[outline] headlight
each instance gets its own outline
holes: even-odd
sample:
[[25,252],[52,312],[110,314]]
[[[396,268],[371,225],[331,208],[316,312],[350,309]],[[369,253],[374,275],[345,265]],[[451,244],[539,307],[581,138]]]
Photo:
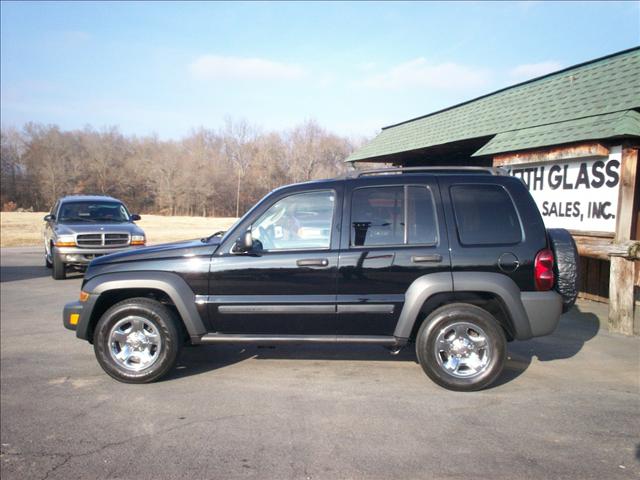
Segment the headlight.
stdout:
[[60,247],[75,247],[76,243],[74,235],[62,235],[58,236],[55,242],[55,246]]
[[134,246],[138,245],[139,246],[143,246],[146,244],[146,240],[144,235],[132,235],[130,245]]

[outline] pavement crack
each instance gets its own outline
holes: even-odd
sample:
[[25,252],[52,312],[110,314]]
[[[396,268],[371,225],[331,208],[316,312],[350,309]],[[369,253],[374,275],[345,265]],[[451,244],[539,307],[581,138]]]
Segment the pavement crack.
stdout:
[[41,480],[47,480],[51,474],[52,474],[57,470],[62,467],[67,463],[70,461],[73,456],[74,455],[68,455],[64,457],[63,461],[56,465],[45,473],[44,477],[41,478]]
[[73,459],[84,457],[99,453],[107,449],[118,446],[147,437],[161,435],[190,427],[197,424],[210,423],[216,423],[227,419],[247,417],[251,415],[243,414],[235,414],[214,418],[195,420],[191,422],[178,424],[171,427],[152,432],[137,435],[115,442],[111,442],[105,443],[96,448],[80,453],[58,452],[34,452],[26,451],[8,452],[0,450],[0,455],[22,457],[29,456],[38,458],[47,457],[61,457],[64,459],[52,468],[48,470],[40,480],[46,480],[54,473]]

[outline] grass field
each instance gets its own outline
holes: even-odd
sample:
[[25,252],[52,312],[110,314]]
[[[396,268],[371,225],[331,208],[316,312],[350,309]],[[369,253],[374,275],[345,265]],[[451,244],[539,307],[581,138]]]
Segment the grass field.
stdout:
[[[236,218],[205,217],[193,217],[179,216],[173,217],[154,215],[142,215],[142,220],[136,223],[146,232],[148,244],[153,244],[204,237],[221,230],[227,230]],[[0,247],[19,246],[36,246],[42,244],[42,238],[43,218],[47,212],[20,213],[16,212],[0,212]]]

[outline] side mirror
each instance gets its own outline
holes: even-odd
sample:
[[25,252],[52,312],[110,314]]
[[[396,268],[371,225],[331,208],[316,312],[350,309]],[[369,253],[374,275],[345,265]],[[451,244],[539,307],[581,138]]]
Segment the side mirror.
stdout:
[[137,221],[141,220],[141,216],[137,214],[131,214],[130,218],[132,222],[133,221]]
[[44,221],[48,222],[51,221],[55,220],[55,215],[53,214],[49,214],[44,217]]
[[236,241],[234,249],[235,252],[242,253],[249,252],[253,247],[253,240],[250,228],[239,238]]

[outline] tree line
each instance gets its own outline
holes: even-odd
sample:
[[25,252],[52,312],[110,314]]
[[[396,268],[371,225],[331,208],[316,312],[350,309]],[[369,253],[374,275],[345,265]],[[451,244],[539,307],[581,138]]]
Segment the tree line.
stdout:
[[19,208],[47,211],[59,197],[71,194],[88,194],[109,195],[123,200],[133,212],[171,215],[216,216],[239,216],[272,189],[285,184],[334,176],[346,170],[344,159],[362,142],[330,133],[312,119],[284,132],[263,132],[246,122],[227,119],[223,128],[214,129],[199,128],[180,140],[163,140],[155,136],[126,136],[114,127],[98,130],[88,126],[82,130],[64,131],[57,126],[31,123],[20,129],[9,127],[1,129],[1,168],[0,203],[4,210]]

